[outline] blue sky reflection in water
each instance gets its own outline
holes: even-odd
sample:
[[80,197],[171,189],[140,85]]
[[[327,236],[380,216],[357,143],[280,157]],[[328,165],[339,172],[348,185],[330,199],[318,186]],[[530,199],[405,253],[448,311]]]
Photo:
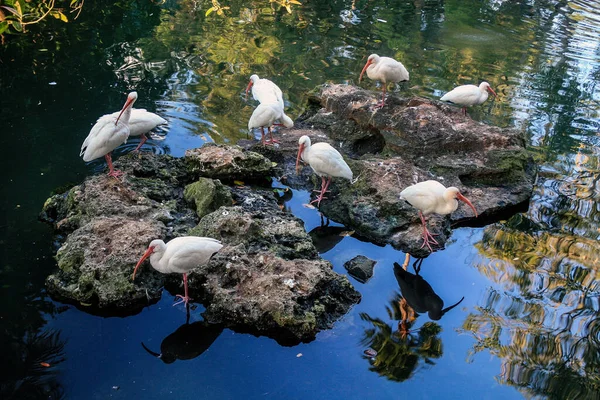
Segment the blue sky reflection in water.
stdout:
[[[592,1],[507,2],[474,0],[393,2],[349,1],[310,2],[293,8],[293,13],[273,12],[267,1],[232,1],[225,17],[204,14],[211,1],[115,2],[114,8],[88,4],[78,23],[48,25],[51,34],[32,31],[27,38],[13,39],[0,51],[3,122],[2,147],[9,150],[0,161],[3,172],[2,222],[1,311],[2,336],[16,352],[33,347],[31,338],[44,332],[60,332],[65,360],[53,368],[55,382],[69,399],[142,398],[399,398],[521,398],[524,394],[553,398],[588,397],[599,387],[598,288],[596,283],[600,218],[597,209],[599,93],[595,83],[600,77],[600,8]],[[169,120],[169,131],[163,140],[149,141],[144,150],[178,155],[207,141],[232,142],[247,136],[245,128],[254,103],[244,103],[243,92],[251,73],[271,78],[283,89],[291,117],[300,115],[307,92],[325,81],[356,83],[367,56],[372,52],[399,58],[411,72],[411,85],[393,90],[409,95],[438,97],[456,85],[487,80],[500,96],[469,112],[473,118],[497,125],[526,129],[541,167],[538,183],[528,212],[486,227],[456,229],[447,248],[424,260],[420,273],[448,306],[465,296],[465,300],[439,320],[442,355],[429,364],[419,357],[410,375],[394,381],[395,368],[374,364],[364,355],[366,331],[375,327],[361,313],[396,330],[397,322],[388,312],[399,290],[391,267],[405,256],[389,247],[382,248],[347,236],[324,255],[339,273],[345,273],[342,263],[360,253],[378,261],[374,276],[366,285],[353,280],[364,299],[342,320],[308,344],[283,348],[273,340],[224,330],[205,353],[193,359],[166,364],[147,353],[140,342],[158,353],[162,340],[186,322],[183,308],[171,307],[172,298],[167,292],[159,303],[130,318],[100,318],[50,300],[44,292],[43,280],[54,267],[51,230],[35,220],[42,204],[55,188],[79,181],[104,167],[101,163],[84,164],[77,156],[80,145],[98,116],[121,108],[126,91],[136,88],[140,96],[136,106],[156,111]],[[307,232],[321,224],[316,210],[304,208],[309,193],[296,191],[287,207],[305,221]],[[413,326],[417,328],[431,321],[421,314]],[[201,306],[192,313],[191,322],[198,321]],[[368,80],[360,86],[376,89],[376,85]]]

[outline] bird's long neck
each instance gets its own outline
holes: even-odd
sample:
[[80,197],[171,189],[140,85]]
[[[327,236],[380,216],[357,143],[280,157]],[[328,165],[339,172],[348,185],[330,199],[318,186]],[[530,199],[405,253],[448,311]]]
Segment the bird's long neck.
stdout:
[[119,122],[122,122],[127,125],[129,124],[130,116],[131,118],[132,107],[126,107],[128,108],[124,110],[119,120]]
[[445,190],[443,196],[444,201],[442,207],[437,211],[441,214],[444,215],[449,214],[455,211],[458,207],[458,201],[455,197],[455,195],[452,191]]
[[150,262],[153,268],[158,271],[162,273],[168,273],[166,263],[162,262],[163,261],[162,259],[164,255],[164,250],[162,249],[156,248],[154,252],[150,255]]
[[308,159],[311,147],[311,143],[309,142],[308,142],[304,144],[303,153],[302,151],[301,157],[303,161],[308,162]]

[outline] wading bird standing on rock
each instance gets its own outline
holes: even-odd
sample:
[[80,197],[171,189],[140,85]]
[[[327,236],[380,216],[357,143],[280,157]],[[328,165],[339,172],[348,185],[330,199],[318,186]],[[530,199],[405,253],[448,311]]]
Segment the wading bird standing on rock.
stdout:
[[[132,108],[129,123],[130,133],[128,137],[141,136],[141,141],[134,151],[138,151],[141,147],[148,139],[145,134],[158,127],[159,126],[168,124],[168,121],[156,114],[143,109],[138,109]],[[115,112],[115,113],[103,116],[101,118],[113,118],[113,121],[118,118],[119,112]]]
[[281,89],[274,83],[268,79],[260,78],[254,73],[250,78],[250,80],[246,89],[246,98],[247,98],[249,90],[252,89],[253,98],[261,103],[278,103],[283,111],[284,107],[283,95]]
[[191,236],[184,236],[175,238],[165,244],[163,240],[156,239],[151,242],[146,251],[138,262],[135,268],[131,279],[134,280],[138,269],[146,258],[150,257],[150,262],[153,268],[162,273],[183,273],[184,295],[177,295],[181,300],[173,305],[179,304],[183,302],[187,305],[190,299],[188,295],[188,290],[187,273],[194,268],[205,265],[210,259],[212,255],[219,251],[223,246],[220,241],[212,238]]
[[409,186],[400,193],[400,198],[406,201],[419,210],[419,214],[423,227],[423,237],[424,241],[422,247],[426,246],[432,251],[431,244],[438,244],[433,235],[428,231],[425,216],[435,213],[435,214],[446,215],[455,211],[458,207],[458,200],[461,200],[471,207],[477,218],[477,211],[471,202],[465,197],[460,192],[456,187],[452,187],[446,188],[440,183],[434,180],[429,180]]
[[482,82],[479,86],[471,85],[463,85],[455,88],[440,98],[441,101],[447,101],[462,106],[463,115],[466,115],[466,109],[468,106],[479,105],[483,103],[487,100],[489,94],[488,92],[492,93],[496,97],[498,96],[487,82]]
[[369,78],[373,80],[378,80],[382,82],[383,90],[382,100],[378,107],[382,108],[385,104],[386,87],[388,82],[400,82],[409,80],[409,73],[402,63],[388,57],[381,57],[376,54],[371,54],[368,58],[367,62],[361,72],[359,79],[359,84],[365,71],[366,71]]
[[[272,127],[275,123],[276,120],[280,120],[285,127],[290,128],[294,125],[293,120],[286,115],[278,103],[274,102],[275,103],[262,103],[257,106],[250,118],[248,125],[248,129],[251,130],[254,128],[261,128],[261,140],[263,145],[270,144],[279,143],[279,141],[273,138],[272,131]],[[267,126],[270,137],[270,140],[265,140],[264,129]]]
[[320,191],[316,191],[320,195],[314,200],[311,203],[317,202],[318,207],[330,184],[333,177],[340,177],[352,181],[353,173],[339,152],[327,143],[322,142],[311,145],[311,141],[309,137],[305,135],[299,139],[299,148],[296,163],[296,172],[298,173],[300,159],[308,163],[315,173],[321,177],[322,181]]
[[114,170],[112,163],[111,152],[120,145],[125,143],[130,134],[129,121],[131,114],[131,109],[134,103],[137,99],[137,92],[130,92],[126,102],[116,119],[110,118],[106,118],[107,116],[100,117],[85,140],[81,148],[80,156],[83,156],[83,160],[88,162],[104,156],[109,168],[109,176],[117,178],[122,175],[122,171]]

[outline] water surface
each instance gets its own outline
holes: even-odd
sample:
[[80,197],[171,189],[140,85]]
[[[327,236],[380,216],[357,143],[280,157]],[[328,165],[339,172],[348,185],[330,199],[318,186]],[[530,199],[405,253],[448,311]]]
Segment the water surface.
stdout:
[[[7,354],[2,373],[2,397],[90,399],[121,398],[254,398],[414,399],[513,398],[593,398],[599,389],[598,264],[600,225],[597,191],[599,171],[598,141],[600,89],[600,7],[593,1],[416,0],[412,1],[302,1],[302,6],[292,5],[292,15],[265,0],[220,2],[230,7],[224,15],[206,14],[210,0],[162,2],[139,1],[86,4],[79,20],[66,24],[52,22],[20,38],[11,37],[0,52],[2,127],[2,227],[0,237],[2,245],[0,330]],[[374,278],[363,284],[351,278],[363,300],[331,330],[321,332],[313,343],[281,348],[274,340],[223,330],[203,353],[191,359],[166,363],[148,354],[141,344],[158,353],[163,340],[187,322],[183,308],[171,307],[172,297],[166,291],[160,302],[129,318],[101,318],[51,300],[44,291],[44,278],[55,268],[52,230],[35,219],[44,201],[53,190],[79,181],[103,168],[101,161],[87,165],[77,157],[81,144],[98,116],[121,108],[126,92],[135,89],[141,95],[136,105],[156,112],[170,121],[167,135],[147,142],[143,150],[177,156],[208,141],[233,143],[247,135],[246,125],[255,103],[244,101],[243,93],[252,72],[274,80],[284,91],[288,115],[296,118],[302,111],[308,91],[325,82],[357,84],[359,72],[371,52],[398,58],[412,74],[410,84],[393,89],[402,94],[437,98],[456,85],[488,81],[500,96],[469,112],[473,118],[491,124],[525,130],[541,169],[528,212],[483,228],[455,229],[447,248],[424,259],[420,273],[447,306],[465,300],[437,321],[420,314],[406,335],[398,328],[401,294],[393,272],[393,263],[404,261],[404,254],[389,247],[379,247],[350,236],[333,239],[321,255],[345,275],[343,263],[360,253],[377,261]],[[308,192],[295,191],[286,206],[305,221],[307,232],[321,226],[318,212],[301,206],[308,201]],[[371,346],[382,351],[373,360],[363,352]],[[202,305],[192,312],[190,323],[201,320]],[[116,151],[117,157],[137,144],[134,140]],[[377,85],[367,79],[361,86],[375,89]],[[53,363],[50,368],[39,366],[40,361]]]

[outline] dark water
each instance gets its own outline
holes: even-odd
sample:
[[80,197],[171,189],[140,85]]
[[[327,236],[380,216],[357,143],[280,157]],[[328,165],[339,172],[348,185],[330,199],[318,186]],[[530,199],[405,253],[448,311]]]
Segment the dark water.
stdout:
[[[304,1],[289,14],[268,1],[222,1],[227,15],[204,15],[211,1],[176,1],[86,2],[81,18],[69,24],[50,23],[21,38],[10,38],[0,51],[2,132],[0,136],[3,197],[1,201],[0,328],[3,344],[0,398],[130,399],[135,398],[264,398],[417,399],[596,398],[600,385],[600,341],[598,272],[600,223],[598,202],[600,99],[600,7],[595,1],[416,0],[412,1]],[[198,323],[202,306],[192,312],[189,328],[183,308],[171,307],[172,297],[166,293],[162,300],[134,317],[100,318],[52,301],[44,291],[44,279],[54,268],[52,231],[35,219],[45,199],[55,188],[79,181],[103,168],[103,163],[86,164],[77,156],[81,143],[98,116],[121,108],[126,92],[135,88],[141,96],[135,106],[149,108],[169,120],[170,126],[165,139],[148,141],[144,150],[178,155],[207,141],[234,142],[246,136],[246,125],[254,104],[244,102],[243,91],[252,72],[273,79],[284,91],[290,117],[300,115],[307,92],[325,81],[355,83],[368,54],[375,52],[400,59],[412,73],[409,87],[396,89],[404,94],[438,97],[456,85],[488,80],[500,97],[470,112],[476,120],[526,130],[541,168],[529,211],[488,227],[456,229],[447,248],[425,259],[419,272],[447,307],[465,298],[438,321],[419,314],[407,334],[398,326],[400,294],[392,263],[402,263],[405,254],[336,234],[321,246],[337,272],[346,273],[342,263],[361,253],[377,261],[374,277],[365,284],[352,280],[364,298],[343,320],[308,344],[283,348],[270,339],[226,331],[203,331]],[[307,232],[321,225],[317,211],[305,208],[309,193],[294,191],[288,207],[305,221]],[[171,337],[163,346],[182,360],[155,359],[140,345],[158,353],[168,336],[185,337],[199,328],[201,340],[179,348]],[[372,360],[362,352],[372,346],[380,353]],[[131,140],[121,153],[137,145]],[[376,88],[368,79],[362,86]]]

